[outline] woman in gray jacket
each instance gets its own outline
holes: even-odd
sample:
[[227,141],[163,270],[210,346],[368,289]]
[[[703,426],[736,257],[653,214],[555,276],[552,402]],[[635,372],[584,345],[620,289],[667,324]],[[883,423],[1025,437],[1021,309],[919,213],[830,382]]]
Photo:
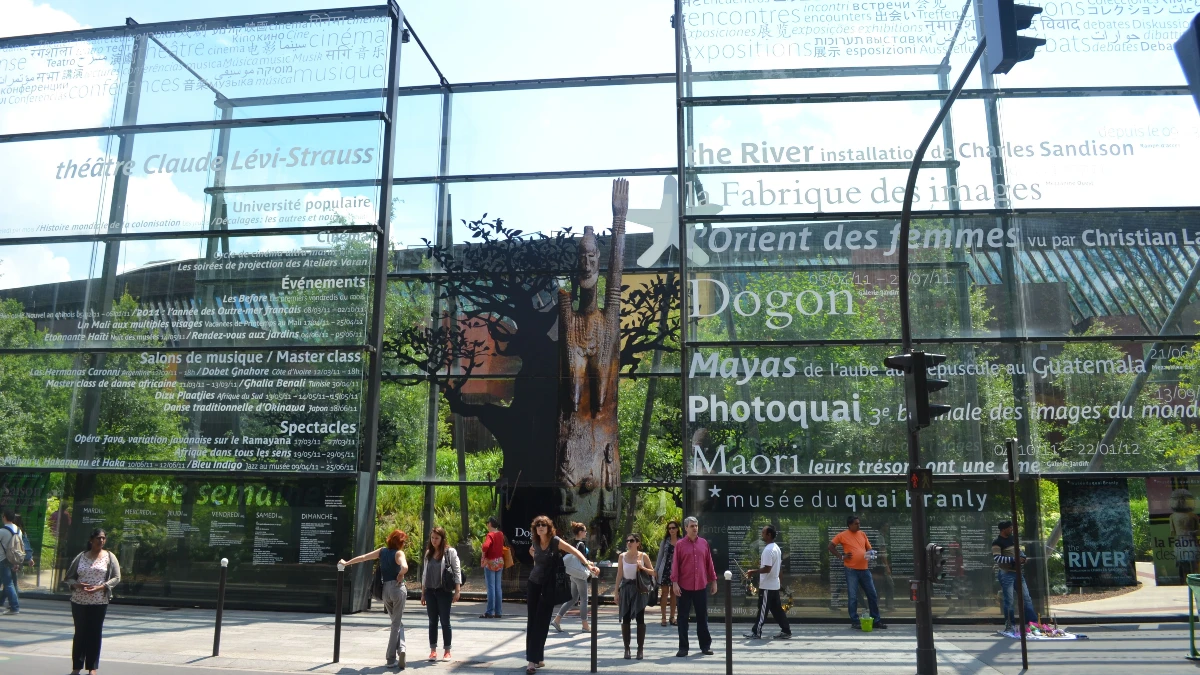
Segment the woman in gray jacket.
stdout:
[[91,675],[95,675],[98,668],[104,620],[113,589],[121,580],[120,566],[116,556],[104,548],[107,539],[105,530],[97,528],[90,535],[87,549],[76,556],[69,565],[63,583],[67,584],[72,592],[70,600],[75,631],[72,648],[73,675],[78,675],[85,666]]
[[459,601],[462,578],[460,561],[456,550],[448,544],[445,530],[441,527],[434,527],[424,554],[423,586],[420,603],[426,607],[429,621],[430,661],[437,659],[436,648],[439,620],[441,625],[444,652],[442,659],[450,661],[452,636],[450,621],[450,613],[451,603]]

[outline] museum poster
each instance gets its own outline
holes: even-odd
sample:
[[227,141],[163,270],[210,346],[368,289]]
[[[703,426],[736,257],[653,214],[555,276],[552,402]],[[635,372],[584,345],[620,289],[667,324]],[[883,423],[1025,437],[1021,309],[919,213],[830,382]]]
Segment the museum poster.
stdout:
[[1137,584],[1132,524],[1126,478],[1090,478],[1058,481],[1063,536],[1064,558],[1067,585],[1071,587],[1112,587],[1133,586]]
[[1188,476],[1154,476],[1146,479],[1148,501],[1150,534],[1152,542],[1156,585],[1185,585],[1187,575],[1198,572],[1198,552],[1197,537],[1200,532],[1200,517],[1197,513],[1197,496],[1200,492],[1200,478]]

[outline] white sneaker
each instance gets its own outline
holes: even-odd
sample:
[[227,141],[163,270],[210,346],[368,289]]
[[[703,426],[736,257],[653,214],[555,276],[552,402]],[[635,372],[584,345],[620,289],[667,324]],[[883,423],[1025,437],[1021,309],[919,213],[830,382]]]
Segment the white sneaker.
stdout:
[[10,608],[7,608],[3,613],[3,615],[13,615],[18,614],[21,612],[18,610],[14,610]]

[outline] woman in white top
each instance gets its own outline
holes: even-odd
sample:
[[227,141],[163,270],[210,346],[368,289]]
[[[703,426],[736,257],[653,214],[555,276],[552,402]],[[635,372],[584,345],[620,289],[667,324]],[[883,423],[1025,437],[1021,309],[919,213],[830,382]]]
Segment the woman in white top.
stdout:
[[68,585],[72,592],[70,600],[75,631],[72,648],[73,675],[79,675],[81,669],[86,667],[91,675],[95,675],[98,668],[104,619],[112,590],[120,581],[120,567],[115,554],[104,549],[106,542],[106,532],[98,527],[90,535],[87,549],[76,556],[70,564],[63,582]]
[[618,557],[618,564],[620,583],[618,595],[619,599],[622,635],[625,649],[624,658],[630,660],[631,620],[636,619],[637,625],[637,659],[642,660],[646,630],[644,611],[649,599],[649,589],[639,586],[638,573],[645,573],[652,581],[656,575],[656,571],[648,555],[640,550],[641,536],[637,533],[631,533],[625,540],[628,549]]

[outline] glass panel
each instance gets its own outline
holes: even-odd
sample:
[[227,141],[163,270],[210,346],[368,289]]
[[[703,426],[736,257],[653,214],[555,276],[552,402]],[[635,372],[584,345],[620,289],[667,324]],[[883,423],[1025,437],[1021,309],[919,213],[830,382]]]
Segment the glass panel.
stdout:
[[[243,98],[279,97],[386,88],[391,21],[384,8],[353,9],[312,14],[303,21],[277,23],[267,18],[244,25],[223,21],[198,23],[195,28],[149,35],[137,122],[141,123],[220,118],[216,104],[232,99],[235,105]],[[351,103],[352,109],[382,109],[383,98],[374,96]],[[313,111],[300,106],[281,114],[300,114]]]
[[[526,233],[552,233],[569,227],[577,234],[590,225],[600,234],[612,227],[612,178],[573,179],[453,183],[448,186],[452,201],[453,242],[472,241],[472,233],[463,222],[484,218],[489,221],[499,218],[509,227]],[[674,177],[638,176],[629,178],[630,212],[627,233],[644,233],[653,226],[669,239],[670,230],[663,223],[669,222],[663,214],[670,213],[671,221],[677,223],[677,208],[667,194],[677,194]],[[643,226],[638,219],[650,221]]]
[[106,250],[86,244],[0,248],[7,262],[27,250],[52,264],[2,293],[12,305],[9,315],[28,321],[36,347],[120,347],[297,346],[305,344],[360,345],[365,341],[369,302],[368,291],[373,260],[371,235],[342,235],[315,234],[290,237],[239,237],[202,239],[134,240],[111,244],[112,255],[88,257],[93,276],[110,280],[103,285],[91,280],[69,280],[77,260],[88,252]]
[[[22,467],[123,468],[214,471],[349,472],[356,470],[363,389],[364,359],[359,351],[314,352],[288,349],[274,351],[188,352],[149,349],[134,353],[71,355],[3,355],[5,402],[19,411],[3,454],[5,465]],[[11,330],[30,329],[29,322],[12,322]]]
[[1009,182],[1036,185],[1044,197],[1016,206],[1093,208],[1150,206],[1194,206],[1195,200],[1184,180],[1195,154],[1200,152],[1200,130],[1193,101],[1186,96],[1086,99],[1004,99],[1001,118],[1005,141],[1004,152]]
[[[596,6],[570,5],[542,1],[532,5],[522,0],[499,0],[482,4],[467,0],[450,0],[434,3],[407,3],[405,13],[440,68],[452,83],[643,73],[674,72],[673,31],[669,22],[671,4],[663,1],[631,3],[617,11],[597,11]],[[415,43],[409,45],[414,60],[419,58]]]
[[25,46],[0,48],[0,134],[20,133],[106,126],[117,123],[123,103],[133,41],[126,37],[108,37],[89,40],[50,41]]
[[[333,612],[335,596],[337,560],[350,552],[355,488],[352,480],[313,478],[196,478],[174,475],[80,474],[71,476],[73,518],[63,518],[63,544],[54,567],[63,574],[77,551],[83,550],[94,527],[106,530],[106,548],[118,557],[122,574],[122,597],[150,602],[206,602],[215,596],[221,558],[229,559],[226,606],[239,608],[270,607],[295,610]],[[68,593],[60,584],[53,592]]]
[[[905,402],[901,376],[883,366],[883,358],[898,351],[896,346],[832,346],[775,348],[700,348],[690,353],[686,409],[688,448],[684,455],[685,470],[691,475],[791,477],[809,475],[857,476],[903,474],[908,470]],[[951,357],[936,373],[952,384],[934,400],[955,406],[951,413],[922,435],[923,459],[941,473],[1001,473],[1006,470],[1003,461],[997,461],[990,450],[1015,433],[1013,403],[1015,367],[998,353],[971,346],[936,346],[937,350]]]
[[[790,617],[836,621],[849,620],[845,569],[838,555],[827,552],[830,541],[845,529],[848,513],[861,517],[861,527],[876,552],[875,561],[868,563],[883,618],[912,616],[914,604],[908,601],[908,580],[914,573],[910,494],[890,484],[852,486],[844,483],[716,480],[688,482],[703,535],[711,544],[716,570],[732,570],[736,581],[744,570],[759,567],[764,543],[758,534],[765,525],[775,526],[782,555],[781,600]],[[929,542],[945,546],[946,577],[932,586],[934,617],[950,616],[994,620],[1000,617],[997,582],[990,544],[997,535],[995,524],[1010,515],[1009,487],[1005,481],[944,481],[926,498]],[[755,616],[759,602],[753,582],[734,581],[734,616]],[[858,611],[868,610],[863,592],[858,592]],[[710,606],[710,616],[723,615],[721,606]],[[1037,544],[1022,537],[1028,551]]]
[[450,169],[452,174],[466,174],[658,167],[670,167],[676,164],[674,88],[669,84],[599,87],[454,94],[453,101],[453,126]]

